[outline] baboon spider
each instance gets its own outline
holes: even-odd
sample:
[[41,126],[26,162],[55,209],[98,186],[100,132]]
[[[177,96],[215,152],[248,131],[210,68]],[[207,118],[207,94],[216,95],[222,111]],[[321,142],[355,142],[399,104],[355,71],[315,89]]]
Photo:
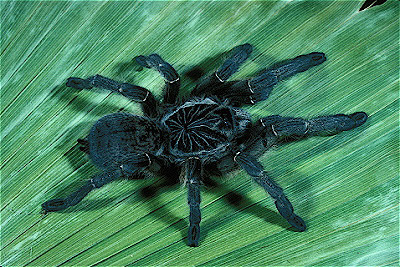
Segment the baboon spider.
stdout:
[[81,89],[101,88],[115,92],[141,104],[145,116],[139,116],[126,113],[116,113],[104,116],[95,123],[87,137],[77,141],[82,145],[81,149],[87,153],[94,164],[102,170],[77,191],[64,199],[53,199],[41,204],[45,212],[60,211],[78,203],[91,191],[121,177],[142,174],[146,172],[159,176],[167,176],[173,173],[183,177],[188,190],[188,203],[190,209],[188,239],[188,246],[198,246],[199,241],[201,216],[200,209],[200,186],[203,178],[212,175],[222,175],[240,167],[273,198],[280,214],[294,227],[299,231],[305,231],[306,226],[303,220],[295,214],[292,205],[281,188],[266,173],[257,158],[274,145],[307,137],[332,135],[358,127],[366,121],[368,115],[362,111],[347,115],[341,114],[324,116],[308,119],[294,117],[268,116],[252,122],[250,115],[241,108],[267,99],[272,89],[278,82],[326,61],[325,54],[314,52],[291,59],[264,70],[255,77],[245,80],[227,81],[250,55],[253,49],[250,44],[243,44],[232,49],[227,58],[216,72],[200,81],[189,96],[178,99],[180,79],[174,68],[157,54],[135,57],[136,61],[143,67],[157,70],[165,80],[164,94],[161,103],[148,89],[127,83],[121,83],[99,75],[92,76],[86,79],[71,77],[67,80],[66,86]]

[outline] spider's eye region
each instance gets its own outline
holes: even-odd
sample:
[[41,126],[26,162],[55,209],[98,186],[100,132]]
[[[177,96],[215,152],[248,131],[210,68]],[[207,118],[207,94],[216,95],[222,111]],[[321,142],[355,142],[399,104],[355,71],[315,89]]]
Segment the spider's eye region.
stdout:
[[233,136],[234,126],[232,111],[228,107],[221,106],[214,102],[206,103],[199,102],[194,104],[192,103],[187,104],[180,107],[169,115],[164,121],[165,125],[170,129],[170,143],[172,150],[176,150],[185,153],[189,153],[203,151],[209,151],[215,149],[231,140]]

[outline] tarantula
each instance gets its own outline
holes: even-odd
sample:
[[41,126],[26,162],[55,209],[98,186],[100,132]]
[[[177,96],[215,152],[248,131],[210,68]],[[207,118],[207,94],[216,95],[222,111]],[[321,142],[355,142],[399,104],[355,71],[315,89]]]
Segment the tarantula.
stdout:
[[263,70],[256,77],[244,80],[227,81],[250,55],[253,49],[250,44],[243,44],[232,49],[223,63],[216,72],[200,81],[189,96],[178,98],[180,79],[174,68],[157,54],[135,57],[137,63],[143,67],[157,70],[165,80],[165,86],[162,103],[156,99],[150,91],[140,86],[119,82],[97,75],[84,79],[73,77],[68,78],[66,86],[78,89],[89,89],[96,87],[113,91],[141,104],[144,116],[139,116],[126,113],[116,113],[104,116],[95,123],[87,137],[77,141],[82,145],[81,149],[87,153],[94,164],[103,171],[92,178],[76,192],[63,199],[53,199],[41,204],[44,212],[60,211],[78,203],[91,191],[121,177],[127,177],[147,172],[159,176],[177,175],[181,177],[188,189],[188,203],[190,209],[188,239],[188,246],[198,246],[200,231],[200,187],[204,178],[213,175],[222,175],[240,167],[246,171],[274,200],[279,213],[293,226],[299,231],[306,231],[306,226],[303,220],[294,213],[293,207],[281,188],[266,173],[257,158],[274,145],[311,136],[326,136],[353,129],[363,124],[368,116],[363,112],[358,112],[347,115],[342,114],[323,116],[310,119],[283,117],[278,115],[268,116],[252,122],[250,115],[239,107],[253,104],[267,99],[272,89],[277,83],[298,73],[320,64],[326,60],[324,53],[315,52],[290,59]]

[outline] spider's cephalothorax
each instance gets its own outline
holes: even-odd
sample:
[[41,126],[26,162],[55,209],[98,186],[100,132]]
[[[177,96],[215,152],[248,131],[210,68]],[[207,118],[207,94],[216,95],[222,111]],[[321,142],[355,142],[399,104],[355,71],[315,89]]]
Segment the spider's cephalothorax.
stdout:
[[204,98],[200,99],[196,98],[186,102],[162,118],[162,124],[165,125],[169,133],[169,151],[173,156],[177,163],[184,161],[191,157],[197,157],[203,162],[211,162],[216,161],[225,155],[234,141],[243,134],[250,123],[250,117],[244,112],[233,107],[210,98]]
[[257,122],[252,122],[248,113],[240,108],[245,105],[251,105],[267,99],[274,85],[283,80],[326,61],[325,54],[315,52],[284,61],[262,71],[255,77],[249,79],[234,81],[227,81],[252,52],[252,45],[244,44],[231,50],[226,60],[218,70],[201,81],[185,99],[178,100],[180,82],[178,74],[172,66],[156,54],[135,57],[136,61],[143,67],[156,69],[165,79],[165,87],[163,101],[157,100],[150,91],[142,87],[126,83],[121,83],[99,75],[92,76],[86,79],[70,77],[66,85],[78,89],[103,88],[123,95],[134,101],[140,102],[145,116],[138,116],[126,113],[116,113],[105,116],[96,122],[87,137],[77,141],[82,145],[81,149],[88,154],[93,163],[103,171],[92,178],[76,192],[63,199],[53,199],[41,204],[45,212],[58,211],[77,204],[92,190],[121,177],[140,176],[145,172],[166,176],[182,176],[188,189],[188,203],[190,208],[188,242],[190,246],[198,246],[200,234],[200,187],[202,178],[215,174],[220,175],[241,167],[272,197],[279,212],[297,230],[302,231],[306,229],[304,221],[294,213],[292,205],[282,190],[267,174],[263,169],[257,158],[271,146],[312,136],[332,135],[358,127],[366,121],[367,115],[363,112],[358,112],[347,115],[341,114],[323,116],[307,119],[274,115],[261,118]]

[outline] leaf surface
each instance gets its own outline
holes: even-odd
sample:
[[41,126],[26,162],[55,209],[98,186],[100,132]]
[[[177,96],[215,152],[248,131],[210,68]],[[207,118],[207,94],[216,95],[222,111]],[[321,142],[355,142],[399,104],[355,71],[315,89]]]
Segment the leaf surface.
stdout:
[[[393,1],[359,12],[361,2],[355,1],[226,1],[162,1],[108,2],[64,1],[46,2],[0,1],[1,25],[1,266],[44,265],[334,265],[398,265],[399,261],[399,44],[399,2]],[[308,231],[301,233],[293,231],[276,210],[270,198],[242,170],[226,175],[216,188],[202,189],[202,215],[200,248],[186,246],[188,211],[185,189],[179,186],[161,187],[153,197],[143,197],[143,188],[160,185],[157,177],[143,180],[114,182],[92,193],[81,203],[63,212],[40,215],[41,203],[49,199],[67,195],[98,171],[78,148],[75,140],[86,136],[91,126],[99,117],[122,110],[140,115],[139,105],[116,95],[99,90],[77,91],[65,86],[67,77],[86,77],[97,74],[143,86],[158,96],[162,94],[163,79],[151,70],[139,70],[131,60],[136,55],[158,53],[181,73],[184,93],[189,92],[195,83],[187,76],[190,71],[201,69],[205,74],[219,67],[226,52],[235,46],[249,42],[256,48],[252,57],[233,78],[238,79],[250,76],[278,61],[313,52],[324,52],[328,58],[326,62],[276,86],[268,100],[246,109],[255,119],[274,114],[309,118],[321,115],[365,111],[370,117],[362,127],[330,137],[315,137],[271,150],[260,159],[265,168],[284,189],[296,211],[308,223]]]

